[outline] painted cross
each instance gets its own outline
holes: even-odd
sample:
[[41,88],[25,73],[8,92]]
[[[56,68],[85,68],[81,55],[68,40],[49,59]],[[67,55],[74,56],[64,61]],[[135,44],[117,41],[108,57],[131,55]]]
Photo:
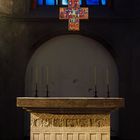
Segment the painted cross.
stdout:
[[68,30],[71,31],[79,31],[80,29],[80,19],[88,19],[88,8],[82,7],[80,7],[80,3],[79,0],[68,0],[68,9],[67,7],[63,8],[61,6],[59,13],[60,11],[59,15],[59,19],[68,19]]

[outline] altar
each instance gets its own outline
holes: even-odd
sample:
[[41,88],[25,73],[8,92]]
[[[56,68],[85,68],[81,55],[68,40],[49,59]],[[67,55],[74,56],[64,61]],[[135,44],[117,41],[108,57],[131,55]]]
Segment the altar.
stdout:
[[21,107],[30,113],[30,140],[110,140],[110,115],[111,111],[119,108],[124,107],[125,102],[123,98],[98,98],[100,97],[95,98],[91,97],[92,98],[86,97],[43,97],[18,97],[17,100],[17,107]]

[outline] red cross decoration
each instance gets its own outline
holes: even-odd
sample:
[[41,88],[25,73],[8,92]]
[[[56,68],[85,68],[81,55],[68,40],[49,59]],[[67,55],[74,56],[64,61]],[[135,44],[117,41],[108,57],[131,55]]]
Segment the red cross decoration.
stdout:
[[88,19],[88,8],[84,7],[80,7],[80,3],[79,0],[68,0],[68,7],[63,8],[61,7],[59,11],[60,12],[59,15],[59,19],[63,20],[64,19],[68,19],[68,30],[71,31],[79,31],[80,29],[80,19]]

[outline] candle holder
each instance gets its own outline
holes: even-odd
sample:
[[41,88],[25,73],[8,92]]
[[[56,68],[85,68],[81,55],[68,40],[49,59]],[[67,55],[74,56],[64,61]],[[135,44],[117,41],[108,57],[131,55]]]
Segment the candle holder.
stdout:
[[38,91],[37,82],[36,84],[35,95],[35,97],[38,97]]
[[110,91],[109,84],[107,84],[107,97],[110,97]]
[[49,87],[47,83],[46,88],[46,97],[49,97]]
[[95,84],[94,96],[94,97],[98,97],[97,94],[97,88]]

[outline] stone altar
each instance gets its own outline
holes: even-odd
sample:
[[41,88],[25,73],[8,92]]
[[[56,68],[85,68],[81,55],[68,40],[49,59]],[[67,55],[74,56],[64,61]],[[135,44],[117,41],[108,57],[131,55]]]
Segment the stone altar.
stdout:
[[30,112],[30,139],[33,140],[110,140],[110,112],[115,109],[117,109],[121,107],[124,107],[124,99],[122,98],[92,98],[86,97],[88,98],[76,97],[50,97],[46,98],[36,97],[18,97],[17,100],[17,107],[21,107],[26,110]]

